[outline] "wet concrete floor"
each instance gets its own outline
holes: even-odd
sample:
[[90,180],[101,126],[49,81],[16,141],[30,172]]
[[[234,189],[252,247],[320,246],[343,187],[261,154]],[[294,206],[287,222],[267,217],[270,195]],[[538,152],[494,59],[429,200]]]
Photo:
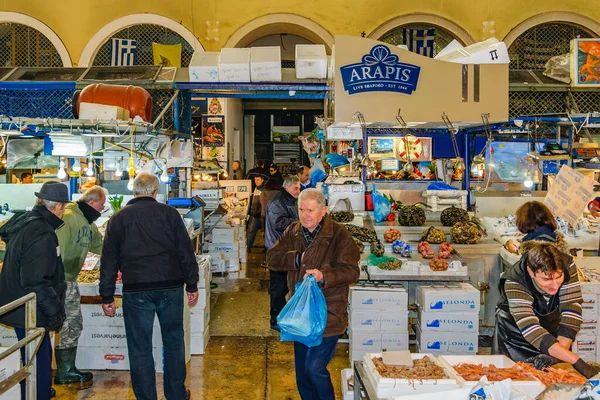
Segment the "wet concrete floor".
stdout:
[[[266,400],[278,400],[301,399],[296,389],[293,362],[293,344],[279,341],[278,334],[269,328],[268,271],[261,267],[265,252],[257,244],[249,256],[246,270],[238,274],[213,278],[219,286],[211,292],[211,336],[205,356],[193,356],[189,364],[186,385],[191,391],[191,399]],[[84,390],[55,385],[58,399],[108,399],[112,400],[135,399],[130,383],[129,371],[94,371],[94,385]],[[338,344],[337,354],[329,366],[337,399],[341,399],[340,369],[349,368],[348,344]],[[157,383],[160,399],[164,399],[162,388],[162,374],[157,374]]]

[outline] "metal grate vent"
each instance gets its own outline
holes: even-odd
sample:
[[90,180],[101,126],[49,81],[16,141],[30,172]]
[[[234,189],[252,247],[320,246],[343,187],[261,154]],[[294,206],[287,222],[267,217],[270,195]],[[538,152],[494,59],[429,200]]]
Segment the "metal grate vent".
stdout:
[[579,26],[566,23],[546,23],[535,26],[529,29],[519,36],[511,45],[509,49],[509,54],[511,61],[509,69],[532,69],[543,70],[547,61],[552,57],[568,53],[570,52],[570,40],[577,38],[591,38],[595,36],[592,33]]
[[[171,44],[182,44],[182,67],[188,67],[189,63],[194,51],[191,45],[185,39],[175,32],[167,28],[160,25],[150,24],[138,24],[123,29],[112,36],[112,38],[129,39],[136,40],[136,65],[154,65],[153,56],[152,43]],[[110,66],[110,38],[103,44],[102,44],[95,57],[93,63],[94,66]]]
[[413,24],[408,24],[396,27],[383,35],[379,40],[393,45],[399,45],[403,44],[403,28],[414,29],[426,29],[435,28],[436,30],[434,45],[434,51],[433,53],[434,57],[453,40],[456,39],[464,45],[459,39],[454,37],[450,32],[440,27],[424,24],[415,23]]
[[63,63],[61,58],[56,49],[49,39],[37,30],[28,26],[16,23],[0,23],[0,67],[63,67]]

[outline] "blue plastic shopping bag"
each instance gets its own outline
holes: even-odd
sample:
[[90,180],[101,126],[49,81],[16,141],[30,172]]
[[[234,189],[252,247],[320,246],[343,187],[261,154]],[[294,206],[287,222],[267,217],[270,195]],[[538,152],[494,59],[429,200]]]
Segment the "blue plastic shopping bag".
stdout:
[[277,322],[280,328],[280,341],[297,341],[309,347],[317,346],[321,344],[327,321],[327,307],[325,298],[313,275],[309,275],[302,282],[297,284],[295,290],[294,294],[285,306],[277,318]]
[[374,215],[376,222],[381,222],[385,220],[391,212],[391,206],[389,200],[382,195],[376,191],[375,185],[373,185],[372,195],[372,199],[374,208]]

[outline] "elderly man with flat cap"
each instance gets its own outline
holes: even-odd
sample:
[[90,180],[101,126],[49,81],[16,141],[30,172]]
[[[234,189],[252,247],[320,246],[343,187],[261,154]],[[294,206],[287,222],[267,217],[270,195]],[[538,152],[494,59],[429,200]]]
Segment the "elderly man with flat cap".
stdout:
[[[52,349],[48,331],[60,331],[66,317],[65,306],[65,295],[66,289],[65,274],[60,252],[59,242],[55,231],[63,224],[62,219],[66,205],[70,202],[67,186],[58,182],[46,182],[35,195],[37,199],[36,204],[31,211],[17,214],[0,228],[0,237],[6,244],[6,250],[2,272],[0,276],[0,307],[33,292],[36,294],[37,327],[45,327],[46,331],[36,357],[37,365],[37,400],[44,400],[54,396],[56,392],[51,388],[52,372],[51,364],[52,358]],[[14,327],[19,341],[25,337],[25,308],[21,307],[0,317],[0,323]]]

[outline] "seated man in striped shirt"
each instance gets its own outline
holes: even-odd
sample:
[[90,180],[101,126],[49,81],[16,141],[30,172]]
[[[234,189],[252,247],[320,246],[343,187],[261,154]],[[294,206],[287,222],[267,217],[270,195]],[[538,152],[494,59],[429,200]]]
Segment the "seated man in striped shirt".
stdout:
[[521,257],[520,261],[510,268],[501,276],[500,285],[501,300],[496,310],[496,329],[494,341],[494,353],[505,354],[513,360],[530,362],[540,369],[559,362],[571,363],[577,371],[588,378],[598,373],[600,369],[588,364],[577,355],[569,350],[580,328],[582,321],[582,295],[576,267],[572,257],[559,251],[551,244],[537,244]]

